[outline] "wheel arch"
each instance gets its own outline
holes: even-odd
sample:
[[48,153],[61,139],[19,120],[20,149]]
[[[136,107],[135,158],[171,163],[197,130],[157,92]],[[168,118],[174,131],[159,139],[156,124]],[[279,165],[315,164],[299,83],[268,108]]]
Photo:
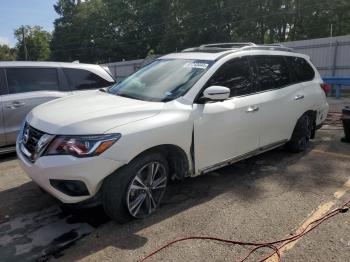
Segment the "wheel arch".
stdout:
[[144,155],[151,153],[157,152],[162,154],[166,159],[168,163],[171,179],[178,179],[180,180],[187,176],[190,170],[190,165],[188,157],[185,151],[180,147],[176,145],[170,144],[165,144],[161,145],[158,145],[145,150],[133,158],[130,162]]
[[307,116],[311,117],[313,126],[311,137],[311,139],[314,139],[315,137],[316,129],[316,125],[317,111],[315,110],[310,110],[312,109],[308,110],[307,111],[300,115],[298,119],[296,119],[292,132],[289,137],[289,141],[290,140],[295,129],[299,120],[305,115],[309,115]]
[[317,111],[315,110],[309,110],[305,112],[302,116],[304,115],[308,115],[311,119],[312,123],[312,130],[311,137],[309,138],[314,139],[315,137],[316,131],[316,127]]

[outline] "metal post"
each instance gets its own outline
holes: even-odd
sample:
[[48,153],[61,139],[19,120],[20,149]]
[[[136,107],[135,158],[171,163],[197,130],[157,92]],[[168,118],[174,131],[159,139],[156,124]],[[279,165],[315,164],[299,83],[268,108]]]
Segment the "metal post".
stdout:
[[341,86],[339,83],[336,87],[336,98],[339,99],[341,98]]
[[24,52],[25,57],[25,61],[28,61],[28,53],[26,44],[25,29],[23,25],[22,27],[22,37]]
[[333,57],[332,72],[332,76],[335,76],[337,63],[337,57],[339,42],[337,41],[335,41],[334,46],[335,44]]
[[[331,68],[332,72],[332,76],[335,76],[336,72],[337,60],[338,47],[339,45],[338,41],[335,41],[334,45],[333,60],[332,66]],[[333,94],[334,84],[333,86],[332,84],[331,89],[330,95],[332,96]],[[336,96],[337,94],[338,86],[337,88],[336,86]]]

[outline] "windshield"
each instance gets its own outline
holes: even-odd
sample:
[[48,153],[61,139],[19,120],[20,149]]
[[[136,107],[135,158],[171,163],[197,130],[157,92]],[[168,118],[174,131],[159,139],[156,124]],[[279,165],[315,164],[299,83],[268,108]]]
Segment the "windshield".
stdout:
[[120,83],[113,86],[107,92],[117,95],[147,101],[164,102],[173,100],[185,94],[198,80],[204,73],[212,65],[213,61],[201,60],[177,59],[159,59],[141,69]]

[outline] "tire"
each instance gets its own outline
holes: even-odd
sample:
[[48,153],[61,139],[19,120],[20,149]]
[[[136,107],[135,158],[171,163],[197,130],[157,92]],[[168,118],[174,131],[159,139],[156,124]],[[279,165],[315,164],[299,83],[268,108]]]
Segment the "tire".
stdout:
[[154,213],[159,206],[166,189],[169,176],[169,168],[166,159],[159,153],[148,153],[138,157],[125,166],[118,170],[113,174],[106,178],[102,186],[102,201],[104,209],[107,215],[114,220],[120,223],[125,223],[135,219],[142,219]]
[[293,153],[297,153],[305,151],[307,147],[309,141],[312,135],[312,129],[313,125],[312,123],[312,119],[309,115],[305,114],[298,121],[294,129],[292,136],[290,140],[286,145],[286,147],[289,151]]

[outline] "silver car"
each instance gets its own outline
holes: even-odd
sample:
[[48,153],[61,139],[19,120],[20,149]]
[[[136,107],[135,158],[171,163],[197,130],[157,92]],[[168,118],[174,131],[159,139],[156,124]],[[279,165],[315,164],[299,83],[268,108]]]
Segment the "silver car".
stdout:
[[0,153],[8,152],[13,150],[21,124],[26,115],[30,111],[36,106],[54,99],[59,98],[79,92],[83,90],[97,89],[109,86],[115,82],[108,70],[97,65],[74,63],[42,62],[0,62]]

